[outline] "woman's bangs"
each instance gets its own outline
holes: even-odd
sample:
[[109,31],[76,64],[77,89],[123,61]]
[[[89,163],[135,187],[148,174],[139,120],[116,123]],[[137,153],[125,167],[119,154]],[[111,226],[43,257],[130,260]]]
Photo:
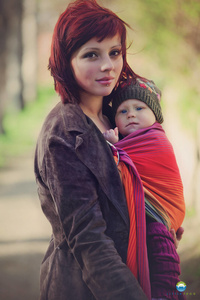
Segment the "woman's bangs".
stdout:
[[100,42],[106,38],[111,38],[118,34],[121,36],[122,36],[123,30],[123,25],[117,20],[112,18],[110,21],[107,19],[103,21],[105,22],[99,22],[98,26],[98,30],[96,30],[95,36],[97,37],[99,42]]

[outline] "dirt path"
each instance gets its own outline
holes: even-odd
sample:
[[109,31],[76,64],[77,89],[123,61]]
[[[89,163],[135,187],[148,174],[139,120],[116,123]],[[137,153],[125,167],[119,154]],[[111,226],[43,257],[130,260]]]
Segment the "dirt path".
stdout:
[[[47,247],[50,234],[50,227],[42,213],[37,195],[35,181],[33,171],[33,152],[25,157],[11,161],[7,168],[0,170],[0,271],[0,300],[37,300],[39,293],[39,269],[42,258]],[[181,257],[182,276],[181,279],[188,285],[186,290],[190,295],[187,299],[200,300],[200,242],[199,229],[200,221],[191,218],[187,219],[184,224],[185,233],[178,250]]]
[[48,243],[50,232],[50,228],[41,211],[37,194],[33,170],[33,154],[10,162],[10,166],[0,171],[0,271],[0,300],[34,300],[38,299],[39,291],[39,271],[40,263]]

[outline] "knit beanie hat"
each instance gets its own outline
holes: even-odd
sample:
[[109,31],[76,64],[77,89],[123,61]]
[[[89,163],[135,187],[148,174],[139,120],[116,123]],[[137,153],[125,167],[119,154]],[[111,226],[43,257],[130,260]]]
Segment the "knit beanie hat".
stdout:
[[156,118],[157,122],[162,123],[163,121],[163,117],[161,108],[160,104],[161,92],[156,86],[154,82],[150,80],[151,81],[144,81],[138,78],[137,78],[135,83],[131,82],[130,84],[127,83],[126,85],[122,87],[118,87],[115,94],[113,95],[112,108],[114,116],[115,117],[118,108],[121,103],[126,100],[131,99],[136,99],[141,101],[148,105],[149,107],[153,112]]

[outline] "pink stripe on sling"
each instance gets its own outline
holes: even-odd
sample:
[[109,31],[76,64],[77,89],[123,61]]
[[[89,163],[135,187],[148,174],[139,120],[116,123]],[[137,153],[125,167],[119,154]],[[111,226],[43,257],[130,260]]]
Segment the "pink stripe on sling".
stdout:
[[[113,152],[115,160],[118,166],[125,192],[129,214],[130,222],[129,242],[127,256],[127,264],[130,269],[134,275],[137,279],[143,290],[149,299],[151,299],[151,293],[149,271],[147,251],[146,240],[146,226],[145,211],[144,196],[143,187],[141,182],[140,177],[137,171],[129,157],[123,150],[112,147]],[[117,151],[119,155],[119,161],[118,163]]]

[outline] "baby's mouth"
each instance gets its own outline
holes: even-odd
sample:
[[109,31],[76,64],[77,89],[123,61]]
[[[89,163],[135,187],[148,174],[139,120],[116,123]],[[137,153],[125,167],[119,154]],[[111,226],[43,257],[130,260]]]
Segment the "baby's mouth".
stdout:
[[138,125],[138,123],[136,122],[132,122],[126,125],[126,127],[127,127],[131,125]]

